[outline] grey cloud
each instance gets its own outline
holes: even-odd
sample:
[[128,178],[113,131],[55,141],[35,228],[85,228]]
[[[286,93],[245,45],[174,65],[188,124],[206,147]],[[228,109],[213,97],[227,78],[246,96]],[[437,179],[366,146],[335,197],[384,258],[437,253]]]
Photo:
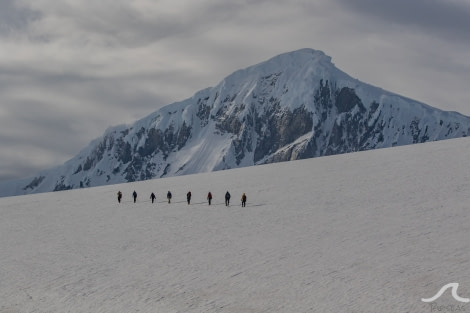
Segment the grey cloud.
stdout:
[[[47,150],[55,147],[58,151],[62,151],[63,154],[72,153],[72,149],[65,144],[61,145],[56,144],[68,137],[70,138],[77,137],[77,130],[80,130],[79,124],[83,121],[73,119],[74,115],[51,104],[43,103],[39,101],[24,100],[14,102],[14,107],[9,108],[8,115],[6,118],[2,118],[2,124],[9,127],[2,135],[2,141],[6,141],[12,143],[16,139],[16,143],[24,143],[29,142],[29,145]],[[14,117],[14,121],[10,120],[9,117]]]
[[[43,10],[41,16],[43,21],[39,22],[34,34],[36,38],[52,40],[63,38],[70,40],[75,36],[78,41],[87,44],[102,45],[111,48],[144,46],[169,38],[173,39],[178,38],[184,39],[195,36],[217,27],[224,27],[224,23],[229,23],[242,20],[251,24],[258,24],[265,21],[271,7],[276,6],[281,1],[253,0],[231,1],[222,3],[210,1],[204,1],[192,2],[188,9],[168,14],[155,10],[154,15],[149,17],[143,9],[136,2],[122,1],[117,1],[115,5],[110,5],[103,2],[90,3],[86,2],[50,2],[44,8],[31,5],[36,10]],[[250,14],[263,7],[263,15],[256,14],[256,18],[252,18]],[[157,1],[153,6],[158,9]]]
[[36,20],[40,18],[41,14],[37,11],[22,7],[17,6],[15,0],[2,0],[0,3],[0,34],[7,35],[14,33],[26,28],[30,22]]
[[[3,168],[0,174],[0,181],[13,180],[32,177],[33,175],[37,174],[38,170],[38,164],[35,164],[28,159],[19,160],[18,155],[13,158],[7,158],[0,156],[0,162]],[[46,164],[40,164],[39,167],[46,165],[50,167],[58,164],[48,163]],[[30,154],[31,150],[29,148],[24,150],[24,154]],[[18,149],[18,148],[12,145],[11,149],[13,148]]]
[[[63,37],[73,41],[74,35],[80,43],[106,46],[110,48],[115,47],[131,47],[144,46],[170,37],[187,36],[193,35],[202,31],[210,21],[201,9],[193,12],[183,12],[171,15],[157,12],[150,19],[140,8],[135,7],[136,3],[121,1],[113,5],[102,2],[49,3],[42,11],[42,21],[38,22],[39,27],[35,31],[36,38],[48,38],[48,40],[56,40]],[[60,26],[68,25],[63,30]]]
[[[467,35],[470,28],[470,3],[463,1],[415,0],[411,1],[405,0],[388,1],[366,0],[334,0],[344,7],[348,8],[361,15],[367,17],[368,21],[374,20],[377,22],[383,21],[397,25],[414,27],[430,35],[436,35],[441,37],[446,40],[453,40],[470,43],[470,36]],[[373,22],[379,28],[384,26]]]

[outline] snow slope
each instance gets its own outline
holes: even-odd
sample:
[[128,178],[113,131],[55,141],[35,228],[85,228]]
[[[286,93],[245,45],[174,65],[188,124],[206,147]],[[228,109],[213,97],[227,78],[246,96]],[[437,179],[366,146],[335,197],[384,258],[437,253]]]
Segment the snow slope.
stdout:
[[[470,298],[470,170],[467,165],[470,139],[463,138],[450,140],[208,173],[84,189],[5,198],[0,199],[0,313],[27,312],[382,312],[438,312],[454,312],[458,309],[470,311],[470,303],[456,302],[448,291],[432,305],[420,299],[432,297],[444,284],[459,282],[458,295]],[[232,193],[232,205],[225,208],[222,197],[227,189]],[[242,192],[248,193],[247,208],[240,208],[239,199]],[[209,190],[214,194],[214,205],[208,206],[204,197]],[[115,197],[118,189],[124,192],[124,203],[118,204]],[[173,191],[173,204],[164,203],[167,190]],[[192,190],[193,204],[186,205],[185,193]],[[132,203],[130,194],[134,189],[140,194],[137,203]],[[157,195],[157,204],[151,204],[149,197],[153,190]]]

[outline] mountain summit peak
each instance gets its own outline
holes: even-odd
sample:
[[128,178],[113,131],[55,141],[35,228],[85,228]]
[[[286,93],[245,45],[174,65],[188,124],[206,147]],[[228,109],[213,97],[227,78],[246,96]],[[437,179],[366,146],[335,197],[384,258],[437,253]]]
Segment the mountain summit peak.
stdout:
[[326,67],[331,69],[335,66],[331,62],[331,57],[327,55],[322,51],[309,48],[305,48],[297,50],[291,52],[287,52],[276,56],[255,65],[250,66],[242,70],[236,71],[235,73],[257,72],[257,73],[261,74],[272,71],[288,71],[286,70],[295,71],[302,67]]

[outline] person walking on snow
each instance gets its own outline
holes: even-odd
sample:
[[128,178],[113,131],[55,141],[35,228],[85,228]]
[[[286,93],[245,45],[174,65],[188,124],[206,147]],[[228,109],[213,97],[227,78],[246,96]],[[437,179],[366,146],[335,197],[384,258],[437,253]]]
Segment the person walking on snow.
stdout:
[[122,198],[122,192],[120,191],[119,190],[117,194],[118,202],[119,203],[120,203]]
[[150,196],[150,198],[152,202],[153,204],[156,197],[154,193],[152,192]]
[[190,204],[191,196],[191,191],[188,191],[187,196],[187,200],[188,206]]
[[247,206],[246,205],[246,202],[247,198],[245,193],[243,193],[241,198],[242,206],[243,207]]
[[207,196],[208,204],[211,205],[212,195],[210,191]]
[[229,206],[230,198],[231,196],[229,192],[227,191],[225,195],[225,205],[228,206]]
[[168,203],[172,203],[171,202],[172,195],[170,191],[168,191],[167,195]]
[[134,203],[136,203],[137,195],[136,191],[134,189],[133,195]]

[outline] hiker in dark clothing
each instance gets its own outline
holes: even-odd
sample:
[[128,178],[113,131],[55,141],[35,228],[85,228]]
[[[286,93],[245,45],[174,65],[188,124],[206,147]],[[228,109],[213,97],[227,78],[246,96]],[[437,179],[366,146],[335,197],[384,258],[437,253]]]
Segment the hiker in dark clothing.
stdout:
[[191,191],[188,191],[187,196],[187,200],[188,206],[190,204],[191,196]]
[[225,195],[225,205],[228,206],[229,206],[230,198],[231,196],[229,192],[227,191]]
[[152,202],[153,204],[156,197],[154,193],[152,192],[150,196],[150,198]]
[[135,203],[136,203],[137,195],[136,191],[134,190],[133,194],[134,202]]
[[119,190],[117,194],[118,202],[119,203],[120,203],[122,198],[122,192],[120,191]]
[[247,206],[246,205],[246,202],[247,198],[245,193],[243,193],[241,198],[242,206],[243,207]]
[[170,191],[168,191],[167,195],[168,203],[172,203],[171,202],[172,195]]
[[212,195],[210,191],[207,196],[208,204],[211,205]]

